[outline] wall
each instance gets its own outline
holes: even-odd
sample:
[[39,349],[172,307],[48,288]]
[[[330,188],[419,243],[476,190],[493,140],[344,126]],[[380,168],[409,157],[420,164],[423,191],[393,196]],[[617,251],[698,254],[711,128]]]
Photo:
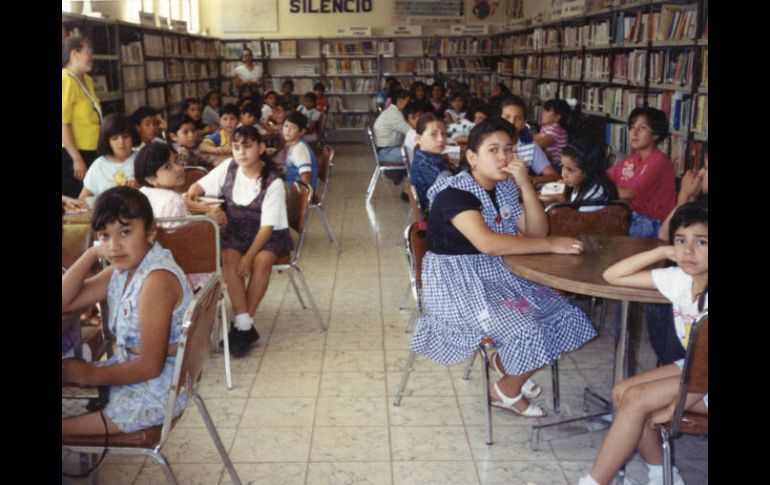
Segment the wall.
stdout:
[[[392,26],[393,0],[372,0],[373,7],[372,12],[366,13],[309,14],[291,13],[289,0],[278,0],[278,31],[274,33],[258,32],[250,34],[242,33],[233,34],[222,32],[222,4],[228,0],[202,0],[200,7],[200,18],[201,30],[206,29],[209,35],[220,38],[246,38],[305,37],[334,36],[337,27],[352,26],[372,27],[373,35],[382,35],[385,27]],[[524,7],[525,16],[530,17],[542,11],[550,4],[550,0],[525,0]],[[432,27],[424,27],[423,34],[445,33],[447,29]],[[490,23],[490,33],[496,33],[500,23]],[[316,0],[315,5],[320,3]]]

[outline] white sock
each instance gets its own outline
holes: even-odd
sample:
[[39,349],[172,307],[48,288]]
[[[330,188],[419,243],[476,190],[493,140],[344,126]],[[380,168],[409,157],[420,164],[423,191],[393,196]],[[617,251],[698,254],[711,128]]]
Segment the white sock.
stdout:
[[242,331],[246,331],[250,330],[253,324],[253,320],[251,316],[247,313],[243,313],[235,316],[234,323],[235,328]]
[[[647,464],[648,470],[648,478],[652,484],[653,483],[662,485],[664,483],[663,476],[663,465],[653,465]],[[678,470],[675,466],[672,467],[673,473],[673,482],[675,483],[679,480],[681,480],[681,476],[679,475]]]
[[601,485],[593,479],[590,474],[586,474],[586,475],[582,477],[578,483],[578,485]]

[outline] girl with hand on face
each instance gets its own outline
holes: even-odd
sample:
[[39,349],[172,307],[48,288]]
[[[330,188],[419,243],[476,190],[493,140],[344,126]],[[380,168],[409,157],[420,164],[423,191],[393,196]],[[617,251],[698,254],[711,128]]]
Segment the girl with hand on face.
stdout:
[[491,339],[499,351],[490,360],[490,367],[501,377],[489,392],[493,405],[527,417],[540,417],[546,414],[545,410],[529,401],[543,391],[530,378],[537,370],[559,358],[562,353],[576,349],[597,335],[585,314],[570,304],[555,291],[515,275],[505,267],[501,255],[540,253],[580,254],[583,249],[582,242],[574,238],[548,237],[547,217],[528,176],[526,164],[513,156],[514,133],[510,124],[495,118],[477,125],[471,132],[466,153],[467,170],[436,182],[427,193],[430,205],[426,235],[428,251],[423,261],[423,295],[427,310],[420,318],[411,341],[413,351],[446,365],[456,364],[471,355],[484,339]]

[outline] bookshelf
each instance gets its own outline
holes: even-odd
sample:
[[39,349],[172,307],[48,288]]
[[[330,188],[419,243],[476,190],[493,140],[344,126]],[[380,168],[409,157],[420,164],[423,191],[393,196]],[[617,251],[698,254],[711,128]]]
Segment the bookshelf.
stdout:
[[605,138],[615,161],[625,157],[629,152],[626,122],[631,111],[637,106],[652,106],[665,112],[669,120],[671,136],[661,147],[673,162],[678,176],[689,168],[699,168],[702,164],[702,142],[708,141],[708,0],[669,2],[657,0],[641,0],[607,8],[595,8],[578,17],[536,24],[498,35],[500,53],[495,74],[516,94],[522,95],[529,103],[530,122],[538,124],[543,103],[550,98],[576,98],[582,110],[596,124],[603,124]]
[[96,92],[103,107],[103,113],[120,112],[130,114],[140,106],[148,105],[158,109],[167,117],[180,111],[182,100],[187,97],[200,97],[219,83],[218,51],[215,40],[201,36],[174,32],[167,29],[139,25],[133,23],[62,13],[62,24],[65,31],[72,34],[78,33],[90,38],[94,45],[94,68],[90,75],[94,78]]

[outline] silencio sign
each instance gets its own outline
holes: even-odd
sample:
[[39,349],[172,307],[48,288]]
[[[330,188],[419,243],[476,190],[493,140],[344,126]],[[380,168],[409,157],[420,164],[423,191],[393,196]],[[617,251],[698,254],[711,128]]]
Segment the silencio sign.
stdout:
[[359,13],[372,11],[372,0],[290,0],[290,13]]

